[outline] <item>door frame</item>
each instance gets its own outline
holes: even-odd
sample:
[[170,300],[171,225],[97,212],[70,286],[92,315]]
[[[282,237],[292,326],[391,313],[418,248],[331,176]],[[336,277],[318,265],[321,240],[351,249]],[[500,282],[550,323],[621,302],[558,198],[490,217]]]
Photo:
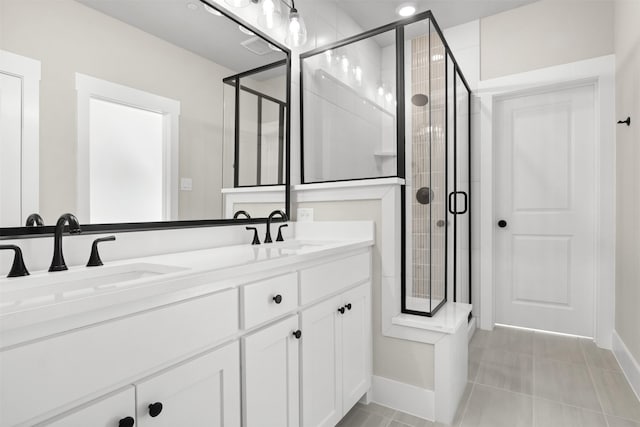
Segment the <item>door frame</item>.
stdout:
[[493,130],[494,122],[493,110],[497,101],[510,95],[552,87],[570,87],[580,83],[591,82],[595,84],[596,138],[596,197],[598,201],[595,212],[595,250],[594,323],[593,328],[596,345],[611,349],[614,324],[615,290],[615,211],[616,207],[615,178],[615,55],[605,56],[479,82],[478,92],[480,104],[480,159],[481,165],[480,187],[482,196],[480,202],[480,302],[479,306],[480,328],[488,330],[493,329],[495,322],[495,310],[494,251],[495,215],[494,210],[495,184],[493,168],[495,150]]
[[40,96],[41,62],[37,60],[0,49],[0,73],[16,77],[22,79],[22,108],[21,169],[21,214],[39,212],[39,142]]
[[90,115],[90,99],[98,99],[159,113],[163,115],[163,221],[176,221],[179,213],[179,193],[178,189],[179,175],[179,121],[181,110],[181,103],[176,100],[79,73],[75,73],[75,86],[77,93],[77,187],[77,214],[81,222],[90,223],[90,194],[89,163],[90,129],[89,125]]

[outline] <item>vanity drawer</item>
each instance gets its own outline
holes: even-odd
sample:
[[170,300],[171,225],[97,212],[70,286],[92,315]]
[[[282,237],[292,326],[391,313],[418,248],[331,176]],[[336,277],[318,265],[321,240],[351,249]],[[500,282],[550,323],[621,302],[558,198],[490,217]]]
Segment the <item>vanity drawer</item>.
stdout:
[[242,288],[243,302],[243,325],[244,329],[248,329],[282,315],[296,308],[298,304],[298,278],[296,272],[284,275],[246,285]]
[[0,352],[0,425],[6,426],[24,423],[35,417],[47,414],[77,403],[79,399],[125,384],[214,345],[235,334],[238,330],[238,293],[235,288],[161,307],[152,310],[85,328]]
[[371,251],[351,256],[300,271],[300,299],[302,305],[309,303],[340,291],[340,290],[355,284],[369,279],[371,274]]

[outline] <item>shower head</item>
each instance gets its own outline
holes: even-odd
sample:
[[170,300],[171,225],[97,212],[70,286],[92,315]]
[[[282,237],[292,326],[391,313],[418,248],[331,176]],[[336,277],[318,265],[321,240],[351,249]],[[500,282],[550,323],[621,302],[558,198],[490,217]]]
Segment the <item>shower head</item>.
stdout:
[[428,98],[427,95],[423,94],[416,94],[412,96],[411,101],[413,105],[420,107],[426,106],[428,102]]

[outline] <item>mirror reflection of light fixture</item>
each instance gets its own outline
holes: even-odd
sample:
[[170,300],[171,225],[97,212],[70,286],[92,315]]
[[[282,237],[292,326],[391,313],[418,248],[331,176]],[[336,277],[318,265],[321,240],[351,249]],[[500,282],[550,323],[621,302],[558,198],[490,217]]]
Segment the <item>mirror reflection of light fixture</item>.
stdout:
[[294,0],[291,0],[291,4],[289,16],[288,30],[287,41],[291,46],[297,47],[301,46],[305,44],[307,40],[307,31],[306,26],[302,17],[299,13],[295,6]]
[[258,24],[266,28],[271,29],[275,28],[279,26],[281,22],[281,11],[280,0],[262,0],[262,4],[260,6],[260,11],[258,15]]
[[208,12],[216,16],[223,16],[223,14],[214,8],[205,3],[203,3],[204,9]]
[[225,2],[231,6],[238,8],[242,8],[247,6],[250,4],[251,0],[225,0]]
[[255,36],[255,33],[250,30],[242,25],[238,25],[238,29],[243,33],[250,36]]

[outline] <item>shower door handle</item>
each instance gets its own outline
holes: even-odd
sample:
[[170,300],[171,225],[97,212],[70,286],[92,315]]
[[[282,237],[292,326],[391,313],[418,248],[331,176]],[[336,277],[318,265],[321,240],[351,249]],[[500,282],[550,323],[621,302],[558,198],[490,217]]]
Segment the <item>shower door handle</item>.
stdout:
[[[453,215],[461,215],[467,213],[468,209],[468,196],[466,192],[462,191],[455,191],[457,192],[452,192],[449,194],[448,201],[448,208],[449,212]],[[454,211],[453,208],[454,207],[452,199],[458,195],[459,194],[463,195],[464,205],[464,209],[461,211]]]

